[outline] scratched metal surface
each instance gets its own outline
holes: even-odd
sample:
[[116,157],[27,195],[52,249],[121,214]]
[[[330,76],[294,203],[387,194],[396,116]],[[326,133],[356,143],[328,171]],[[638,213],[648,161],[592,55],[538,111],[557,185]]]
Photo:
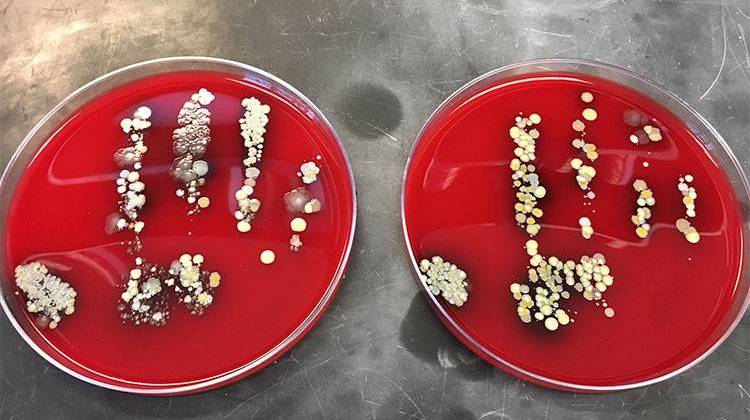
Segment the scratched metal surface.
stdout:
[[293,84],[316,102],[333,123],[349,151],[360,193],[358,229],[350,273],[332,307],[313,331],[289,355],[261,373],[233,385],[197,396],[170,398],[143,398],[99,389],[75,380],[48,365],[19,339],[4,316],[0,322],[0,418],[150,418],[154,417],[225,418],[480,418],[535,419],[655,418],[750,419],[750,316],[746,318],[723,346],[700,365],[673,380],[644,389],[606,395],[578,395],[555,392],[526,384],[496,370],[469,354],[443,329],[418,292],[402,250],[399,223],[399,185],[408,151],[424,119],[448,94],[472,78],[498,66],[535,57],[585,57],[622,65],[662,83],[692,104],[722,132],[747,170],[750,157],[750,58],[745,34],[750,35],[750,4],[749,0],[706,1],[478,1],[271,1],[252,3],[228,2],[42,2],[3,0],[0,4],[0,78],[2,85],[0,120],[0,165],[5,166],[10,154],[33,124],[65,95],[96,76],[137,61],[172,55],[206,55],[238,60],[266,69]]

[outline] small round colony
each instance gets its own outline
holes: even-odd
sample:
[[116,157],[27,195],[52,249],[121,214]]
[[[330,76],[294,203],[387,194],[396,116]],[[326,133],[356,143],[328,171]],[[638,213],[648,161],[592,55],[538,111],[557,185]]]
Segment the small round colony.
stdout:
[[260,174],[259,164],[262,158],[264,143],[264,137],[269,119],[270,106],[262,103],[254,97],[243,99],[241,103],[245,110],[243,117],[239,119],[243,143],[247,150],[246,156],[243,161],[245,178],[243,184],[235,193],[238,209],[235,213],[237,231],[244,233],[251,231],[251,222],[259,210],[261,203],[257,198],[252,198],[257,181]]
[[268,265],[274,263],[276,256],[275,258],[275,253],[271,250],[265,250],[261,252],[260,256],[260,260],[263,264]]
[[210,104],[215,98],[213,94],[202,87],[197,93],[193,94],[189,100],[185,102],[178,115],[178,121],[179,127],[173,131],[173,151],[176,157],[170,168],[170,175],[181,185],[176,191],[176,195],[184,199],[194,207],[188,214],[192,214],[203,208],[208,207],[210,200],[202,200],[200,188],[205,185],[205,178],[209,171],[209,164],[204,160],[199,159],[205,155],[210,138],[210,111],[203,107]]
[[543,215],[542,209],[538,207],[538,201],[546,196],[546,188],[540,184],[539,176],[535,172],[534,162],[536,158],[536,141],[540,136],[539,131],[533,127],[541,122],[541,117],[535,113],[526,118],[522,117],[516,117],[515,125],[509,129],[509,135],[517,146],[514,151],[515,157],[510,164],[510,168],[513,172],[513,184],[517,191],[516,195],[517,201],[514,206],[516,222],[532,237],[538,233],[541,226],[538,221]]
[[655,205],[655,197],[645,181],[641,179],[636,179],[633,184],[634,190],[639,193],[637,200],[637,209],[635,214],[631,216],[631,221],[636,227],[635,231],[637,236],[642,239],[647,237],[652,226],[648,222],[652,215],[651,207]]
[[141,106],[134,111],[132,118],[126,118],[121,121],[120,125],[123,131],[128,137],[129,146],[117,150],[114,155],[115,162],[121,169],[116,181],[117,191],[120,196],[118,207],[118,213],[109,219],[107,228],[108,232],[131,230],[136,234],[134,240],[130,243],[128,251],[135,254],[141,250],[140,234],[146,225],[140,218],[140,210],[146,205],[145,184],[141,178],[142,160],[148,149],[144,142],[144,131],[152,125],[149,119],[152,113],[149,107]]
[[66,282],[49,272],[48,267],[40,262],[35,261],[15,267],[15,280],[17,287],[26,295],[26,306],[28,311],[33,314],[39,314],[37,322],[40,326],[46,326],[54,330],[61,321],[63,315],[72,315],[75,311],[75,299],[78,293]]
[[445,260],[439,256],[433,256],[430,260],[424,259],[420,261],[419,267],[421,280],[433,295],[438,296],[442,296],[449,304],[461,307],[468,299],[468,292],[466,289],[468,285],[466,273],[455,265]]
[[698,196],[696,190],[691,184],[694,180],[693,176],[688,174],[683,177],[680,177],[677,187],[683,197],[682,199],[685,209],[686,218],[681,218],[676,221],[676,227],[685,237],[687,241],[694,244],[700,242],[700,234],[688,219],[689,218],[696,218],[695,203]]
[[297,232],[298,233],[303,232],[306,230],[307,226],[307,222],[302,218],[298,217],[293,219],[290,223],[290,227],[293,232]]
[[582,115],[585,120],[590,121],[595,121],[597,118],[597,112],[592,108],[587,108],[582,111]]

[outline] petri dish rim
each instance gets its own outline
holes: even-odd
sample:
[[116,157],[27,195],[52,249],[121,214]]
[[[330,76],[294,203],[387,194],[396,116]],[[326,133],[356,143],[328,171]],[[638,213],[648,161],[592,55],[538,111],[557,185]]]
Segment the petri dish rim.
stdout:
[[[435,121],[451,111],[453,105],[467,99],[495,83],[504,79],[525,74],[549,72],[566,72],[599,77],[628,87],[666,107],[685,123],[710,151],[713,158],[718,160],[733,189],[742,211],[742,229],[744,238],[750,238],[750,222],[746,209],[750,207],[750,183],[738,160],[719,132],[703,117],[685,101],[661,85],[627,69],[600,61],[568,58],[543,58],[519,62],[491,70],[471,80],[447,97],[429,116],[415,139],[407,159],[402,181],[401,194],[401,223],[405,249],[411,264],[413,277],[440,320],[456,338],[482,359],[506,372],[535,384],[563,391],[597,393],[628,390],[654,384],[671,378],[698,364],[716,350],[729,336],[740,322],[750,303],[750,270],[743,264],[738,284],[740,288],[745,288],[744,295],[738,296],[728,313],[736,311],[732,320],[718,339],[704,352],[688,363],[660,376],[639,382],[605,386],[582,384],[558,380],[522,368],[495,354],[476,340],[451,317],[440,300],[428,290],[419,278],[419,267],[411,243],[405,214],[406,183],[415,153],[422,139]],[[741,251],[741,260],[746,261],[750,256],[750,249],[745,246]]]
[[[60,353],[53,355],[46,351],[28,334],[15,315],[16,305],[9,304],[12,292],[8,282],[0,277],[0,305],[14,329],[33,350],[49,363],[66,373],[82,381],[104,388],[136,394],[169,396],[196,393],[220,387],[244,378],[264,368],[295,346],[317,323],[331,303],[344,279],[350,260],[356,226],[356,189],[351,165],[343,143],[331,124],[319,108],[301,92],[279,77],[253,66],[231,60],[202,56],[175,56],[143,61],[126,66],[100,76],[77,89],[62,100],[43,117],[27,134],[11,156],[0,177],[0,238],[5,238],[5,225],[12,196],[25,168],[53,132],[75,111],[102,93],[149,76],[176,71],[212,71],[223,72],[246,78],[262,86],[278,93],[316,122],[335,140],[335,145],[341,153],[351,191],[351,203],[352,213],[344,249],[335,273],[329,285],[314,308],[295,330],[270,350],[254,360],[236,369],[211,377],[183,385],[135,384],[92,373],[87,375],[67,366],[58,359],[67,359],[68,363],[80,366],[77,362]],[[4,259],[0,257],[0,276],[7,271]]]

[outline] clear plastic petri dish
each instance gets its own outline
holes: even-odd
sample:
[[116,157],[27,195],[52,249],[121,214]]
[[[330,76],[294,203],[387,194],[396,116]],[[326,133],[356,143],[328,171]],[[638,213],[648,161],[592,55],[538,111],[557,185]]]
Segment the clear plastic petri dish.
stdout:
[[[141,394],[166,395],[193,393],[225,385],[258,371],[287,352],[313,328],[331,302],[344,277],[350,254],[355,227],[356,197],[351,168],[339,138],[321,111],[305,96],[278,77],[243,63],[204,57],[174,57],[138,63],[97,78],[68,96],[35,126],[16,150],[0,181],[0,235],[5,243],[0,264],[2,308],[19,334],[44,359],[74,377],[105,388]],[[166,267],[183,254],[202,254],[206,270],[220,272],[221,282],[203,316],[196,316],[171,297],[171,317],[165,326],[133,325],[122,320],[117,308],[133,259],[124,246],[133,232],[105,232],[108,217],[118,210],[117,178],[120,171],[113,159],[114,152],[128,143],[119,123],[142,104],[152,109],[151,126],[144,136],[148,150],[141,173],[149,200],[141,216],[147,226],[141,234],[143,259]],[[211,199],[209,207],[188,215],[189,206],[175,193],[178,185],[168,174],[174,157],[172,135],[181,106],[200,88],[206,88],[216,96],[207,108],[211,113],[211,139],[204,157],[211,169],[202,192]],[[253,96],[271,107],[255,196],[263,202],[250,232],[240,233],[237,228],[235,192],[243,185],[247,150],[240,135],[241,100]],[[42,262],[77,290],[76,309],[53,329],[28,312],[14,280],[14,267],[32,261]],[[315,214],[297,214],[287,209],[284,194],[302,186],[323,205]],[[303,246],[296,252],[290,248],[290,221],[295,217],[306,218],[307,229],[299,234]],[[317,181],[306,186],[299,177],[300,165],[312,161],[321,169]],[[274,264],[261,263],[260,254],[267,249],[276,253]]]
[[[636,388],[671,378],[703,360],[725,340],[740,321],[750,301],[750,279],[746,270],[749,190],[746,175],[718,131],[684,101],[657,84],[627,70],[600,62],[566,59],[543,59],[506,66],[478,77],[448,97],[428,119],[415,142],[406,167],[402,189],[402,224],[406,248],[421,289],[445,327],[460,341],[487,362],[511,374],[539,385],[575,392],[603,392]],[[601,253],[615,281],[596,299],[586,300],[579,291],[563,286],[570,296],[557,304],[574,321],[550,331],[533,317],[527,324],[520,319],[510,285],[515,283],[539,286],[529,280],[530,257],[525,246],[530,237],[525,229],[529,221],[515,219],[516,190],[510,166],[517,150],[509,131],[520,118],[530,117],[533,112],[540,116],[533,166],[546,193],[536,202],[543,213],[536,213],[538,251],[542,256],[574,261]],[[437,255],[457,265],[468,274],[468,301],[460,307],[449,304],[442,296],[434,295],[420,277],[419,262]],[[646,238],[639,237],[631,219],[639,207],[633,183],[639,179],[646,181],[654,197]],[[577,158],[597,172],[586,189],[578,183],[572,161]],[[678,185],[687,179],[696,192],[695,217],[690,217]],[[675,221],[685,218],[701,237],[697,243],[691,243]],[[586,216],[594,230],[590,239],[583,238],[580,220]],[[594,160],[586,156],[582,144],[596,145]],[[659,131],[652,141],[646,132]]]

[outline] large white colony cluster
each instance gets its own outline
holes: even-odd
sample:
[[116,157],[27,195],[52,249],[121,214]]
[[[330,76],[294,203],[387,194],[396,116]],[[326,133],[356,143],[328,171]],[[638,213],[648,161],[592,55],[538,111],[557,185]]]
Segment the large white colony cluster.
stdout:
[[419,267],[421,273],[420,278],[434,296],[440,295],[449,303],[456,306],[461,306],[468,300],[468,294],[466,287],[468,286],[466,273],[454,264],[444,260],[439,256],[434,256],[429,260],[425,259],[421,260]]
[[262,158],[264,144],[264,135],[266,131],[266,126],[269,121],[268,114],[270,110],[270,106],[262,103],[254,97],[243,99],[241,103],[245,109],[244,116],[239,121],[243,143],[247,150],[247,155],[243,161],[245,178],[242,186],[235,193],[238,209],[235,213],[237,221],[237,230],[241,232],[247,232],[251,230],[251,222],[260,208],[261,203],[259,199],[252,197],[260,172],[258,165]]
[[75,310],[75,300],[77,293],[69,284],[58,277],[49,273],[46,265],[36,261],[24,265],[20,265],[15,268],[15,278],[16,284],[26,295],[27,310],[31,313],[40,314],[40,323],[45,324],[52,329],[56,328],[62,318],[62,314],[69,315],[73,314]]

